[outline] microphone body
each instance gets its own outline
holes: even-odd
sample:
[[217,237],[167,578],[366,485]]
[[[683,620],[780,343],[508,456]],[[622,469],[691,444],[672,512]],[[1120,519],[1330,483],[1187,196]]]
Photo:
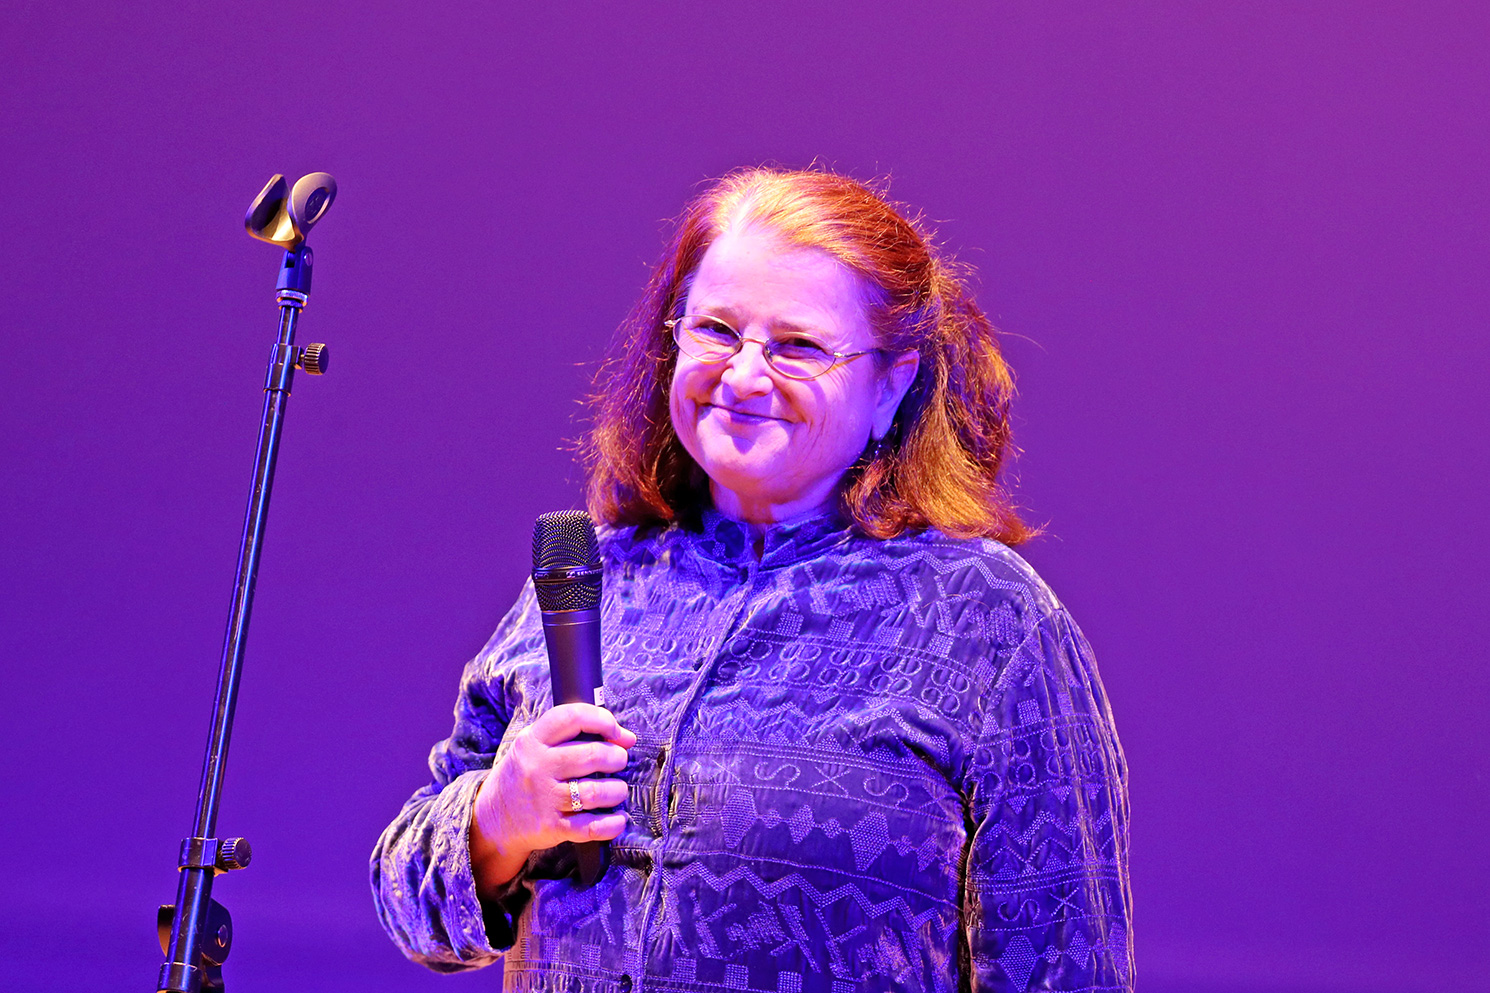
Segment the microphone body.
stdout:
[[[601,569],[593,521],[583,511],[566,511],[541,515],[535,524],[533,542],[533,578],[542,617],[554,705],[581,702],[605,707],[601,662],[600,606]],[[599,879],[607,867],[608,845],[599,841],[575,844],[580,886],[589,887]],[[584,734],[578,740],[600,740],[598,735]]]
[[598,608],[575,610],[541,610],[542,623],[549,660],[553,700],[555,704],[582,702],[605,706],[601,664],[600,613]]

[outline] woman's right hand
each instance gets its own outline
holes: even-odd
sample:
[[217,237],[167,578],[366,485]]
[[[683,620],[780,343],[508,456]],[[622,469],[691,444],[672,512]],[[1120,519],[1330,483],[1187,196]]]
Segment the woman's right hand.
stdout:
[[[484,778],[473,807],[469,831],[471,862],[478,893],[485,896],[517,875],[529,854],[564,842],[605,841],[619,836],[628,818],[622,809],[597,814],[589,811],[621,806],[627,797],[627,783],[615,778],[588,779],[592,773],[617,773],[626,766],[627,750],[636,743],[636,734],[622,727],[608,709],[576,702],[553,707],[516,735],[510,749]],[[570,783],[574,781],[584,811],[574,812]],[[603,741],[573,741],[581,732],[600,735]]]

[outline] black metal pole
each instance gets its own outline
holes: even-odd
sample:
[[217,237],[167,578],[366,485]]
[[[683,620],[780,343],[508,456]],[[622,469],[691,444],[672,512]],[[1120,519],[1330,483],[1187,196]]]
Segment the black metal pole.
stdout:
[[[213,716],[204,762],[192,836],[182,842],[178,893],[171,917],[165,964],[161,967],[157,989],[166,993],[195,993],[222,988],[220,966],[231,944],[231,919],[210,897],[215,873],[246,866],[251,853],[243,839],[220,841],[214,836],[257,574],[281,432],[295,368],[303,356],[293,343],[298,316],[308,299],[312,255],[304,244],[286,253],[276,296],[280,306],[279,327],[267,374],[263,412],[252,485],[240,545],[234,590],[221,660]],[[322,345],[306,349],[307,371],[321,373],[325,360]],[[164,937],[166,907],[158,920]]]

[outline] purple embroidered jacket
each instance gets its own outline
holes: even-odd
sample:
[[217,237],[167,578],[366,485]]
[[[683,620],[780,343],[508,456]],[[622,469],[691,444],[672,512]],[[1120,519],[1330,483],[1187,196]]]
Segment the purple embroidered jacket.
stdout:
[[483,774],[551,700],[539,613],[530,585],[463,676],[452,735],[431,752],[432,783],[414,795],[382,836],[370,862],[375,903],[385,928],[409,957],[445,972],[503,962],[506,993],[558,990],[627,993],[726,990],[841,993],[850,990],[1132,990],[1126,769],[1090,649],[1061,604],[1019,556],[993,540],[953,540],[935,531],[889,540],[865,539],[825,518],[770,529],[757,549],[744,526],[711,512],[700,530],[605,532],[603,618],[606,698],[623,723],[640,735],[627,767],[629,825],[611,847],[611,867],[592,890],[574,886],[570,845],[535,854],[499,902],[483,905],[476,896],[466,843],[470,808]]

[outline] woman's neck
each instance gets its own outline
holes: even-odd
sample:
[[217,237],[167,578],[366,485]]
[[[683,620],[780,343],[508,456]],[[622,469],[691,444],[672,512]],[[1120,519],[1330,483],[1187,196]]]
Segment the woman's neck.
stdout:
[[769,528],[808,519],[820,515],[828,508],[832,493],[831,487],[826,494],[810,493],[799,499],[782,502],[774,502],[766,499],[754,500],[742,499],[739,494],[710,482],[710,492],[714,507],[721,514],[748,526],[754,536],[760,539]]

